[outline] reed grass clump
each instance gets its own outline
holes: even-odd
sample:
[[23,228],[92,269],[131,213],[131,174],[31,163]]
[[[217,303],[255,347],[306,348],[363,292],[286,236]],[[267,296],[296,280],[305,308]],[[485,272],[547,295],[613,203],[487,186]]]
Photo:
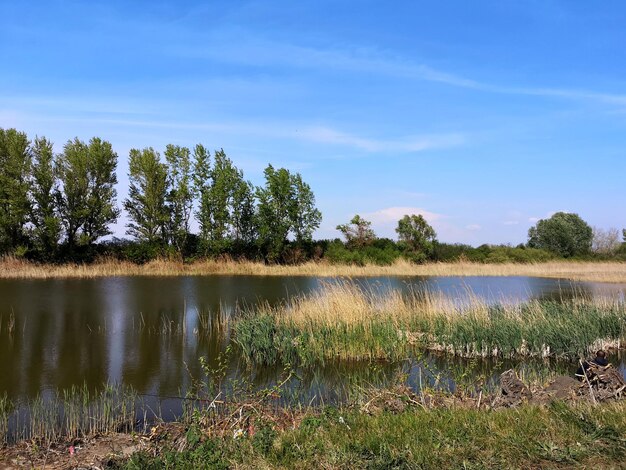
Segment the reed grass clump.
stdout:
[[0,398],[0,442],[15,442],[27,439],[45,445],[59,442],[63,439],[94,435],[98,433],[127,432],[133,429],[135,421],[137,396],[135,392],[128,387],[107,385],[102,390],[92,391],[85,386],[56,391],[52,397],[39,396],[25,404],[17,406],[6,398]]
[[0,444],[7,444],[8,442],[9,420],[14,410],[14,405],[5,393],[4,395],[0,396]]
[[463,301],[447,298],[439,294],[416,292],[404,294],[396,290],[381,292],[362,289],[350,282],[327,284],[321,291],[292,299],[276,307],[265,305],[238,318],[233,326],[234,336],[248,362],[252,364],[275,364],[280,362],[306,366],[321,363],[329,359],[368,360],[383,359],[392,360],[406,358],[415,348],[437,350],[466,357],[577,357],[594,349],[609,347],[619,348],[626,335],[626,306],[623,300],[580,298],[560,302],[534,300],[526,303],[490,305],[470,294]]

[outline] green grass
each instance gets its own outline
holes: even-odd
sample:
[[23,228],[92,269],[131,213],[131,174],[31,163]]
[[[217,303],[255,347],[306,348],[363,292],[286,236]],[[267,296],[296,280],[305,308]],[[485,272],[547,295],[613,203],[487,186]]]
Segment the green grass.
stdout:
[[433,322],[425,322],[421,321],[409,322],[409,328],[429,334],[431,343],[445,345],[450,352],[467,356],[488,356],[493,355],[511,357],[527,355],[536,356],[561,356],[574,357],[585,354],[597,344],[603,341],[611,344],[624,339],[626,331],[626,310],[623,304],[603,305],[590,302],[582,303],[575,301],[558,302],[552,301],[542,301],[520,306],[514,310],[500,306],[490,307],[485,316],[477,316],[470,314],[460,315],[456,318],[442,316]]
[[406,358],[413,346],[402,336],[393,322],[384,320],[355,324],[339,322],[334,325],[309,325],[305,327],[289,322],[285,323],[277,322],[274,316],[264,313],[241,319],[234,324],[235,341],[240,347],[243,358],[251,364],[264,365],[288,364],[307,367],[322,364],[333,359],[363,360],[383,359],[392,360]]
[[134,454],[122,467],[127,469],[174,468],[352,468],[379,469],[402,468],[565,468],[618,468],[626,457],[626,405],[621,403],[592,408],[586,405],[574,407],[559,402],[548,407],[526,406],[495,411],[481,411],[458,408],[425,411],[414,407],[399,414],[384,413],[372,416],[355,411],[329,409],[325,412],[309,413],[295,429],[273,430],[271,425],[254,435],[238,439],[213,437],[195,443],[189,450],[179,452],[167,447],[156,457],[143,453]]

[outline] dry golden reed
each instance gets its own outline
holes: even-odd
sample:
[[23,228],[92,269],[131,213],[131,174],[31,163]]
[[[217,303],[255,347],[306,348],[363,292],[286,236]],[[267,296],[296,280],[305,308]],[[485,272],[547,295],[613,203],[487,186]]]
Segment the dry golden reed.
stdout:
[[8,257],[0,261],[0,278],[84,278],[114,276],[238,275],[261,276],[307,276],[330,277],[405,276],[526,276],[550,278],[558,278],[580,281],[626,283],[626,262],[591,262],[557,261],[523,264],[517,263],[487,264],[467,262],[414,264],[404,260],[400,260],[389,266],[374,266],[337,265],[324,262],[310,262],[298,265],[267,265],[261,262],[204,260],[188,263],[170,260],[155,260],[142,265],[116,260],[108,259],[90,264],[39,264]]

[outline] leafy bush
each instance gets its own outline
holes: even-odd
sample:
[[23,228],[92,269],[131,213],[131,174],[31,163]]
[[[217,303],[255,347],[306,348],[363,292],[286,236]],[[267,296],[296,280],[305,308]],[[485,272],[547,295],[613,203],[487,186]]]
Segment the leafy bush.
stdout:
[[381,265],[381,266],[393,264],[402,254],[401,250],[393,240],[383,238],[377,239],[371,244],[366,246],[349,248],[340,241],[337,240],[330,243],[325,253],[325,258],[332,263],[339,264],[352,264],[362,266],[369,264]]
[[434,246],[433,260],[441,262],[452,262],[462,260],[462,259],[473,262],[486,263],[507,263],[511,262],[520,263],[542,262],[554,259],[556,255],[545,250],[535,248],[531,248],[521,245],[514,247],[506,245],[491,245],[485,244],[475,248],[468,245],[437,243]]

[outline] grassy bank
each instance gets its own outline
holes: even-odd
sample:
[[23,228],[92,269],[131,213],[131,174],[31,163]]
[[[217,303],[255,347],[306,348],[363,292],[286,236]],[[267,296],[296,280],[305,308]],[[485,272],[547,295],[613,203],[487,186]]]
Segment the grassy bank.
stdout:
[[[491,408],[489,398],[466,398],[448,395],[403,393],[401,389],[371,390],[375,396],[365,395],[358,401],[344,407],[300,407],[278,408],[272,405],[272,394],[251,398],[242,402],[221,402],[198,409],[179,422],[157,424],[144,433],[118,433],[110,430],[80,437],[70,434],[68,438],[48,444],[37,438],[0,449],[0,463],[33,468],[114,468],[130,470],[172,468],[180,469],[273,468],[562,468],[620,468],[626,455],[626,403],[621,401],[590,405],[587,400],[568,402],[554,401],[541,405],[525,403],[515,408]],[[371,407],[374,396],[383,399]]]
[[98,262],[90,264],[39,264],[13,258],[5,258],[0,263],[0,278],[83,278],[113,276],[138,276],[220,275],[287,276],[353,277],[362,276],[528,276],[598,282],[626,283],[626,262],[601,262],[553,261],[538,263],[513,263],[491,264],[464,262],[415,264],[404,260],[400,260],[389,266],[368,265],[362,266],[335,264],[324,262],[309,262],[297,265],[268,265],[259,262],[241,261],[243,262],[207,260],[185,263],[167,260],[156,260],[141,265],[128,262],[112,260]]
[[156,456],[149,452],[137,452],[127,461],[118,463],[120,468],[131,469],[190,468],[368,468],[372,469],[395,468],[570,468],[574,467],[619,468],[626,454],[626,405],[619,403],[595,408],[554,403],[548,407],[524,406],[519,408],[486,412],[461,408],[424,411],[412,408],[397,414],[387,412],[372,416],[353,410],[328,409],[318,413],[309,413],[291,428],[277,429],[270,423],[235,440],[230,433],[225,437],[207,436],[195,431],[187,432],[187,442],[193,444],[182,450],[165,446]]
[[438,295],[417,293],[405,295],[396,290],[381,294],[361,290],[353,283],[328,284],[322,291],[291,299],[288,303],[277,307],[265,306],[241,316],[233,325],[234,336],[248,362],[252,364],[268,364],[285,363],[308,366],[336,358],[349,360],[403,359],[415,348],[438,350],[466,357],[489,357],[560,356],[574,358],[599,348],[614,347],[619,348],[626,337],[626,305],[620,300],[582,298],[563,302],[537,301],[521,304],[491,306],[473,297],[462,304]]

